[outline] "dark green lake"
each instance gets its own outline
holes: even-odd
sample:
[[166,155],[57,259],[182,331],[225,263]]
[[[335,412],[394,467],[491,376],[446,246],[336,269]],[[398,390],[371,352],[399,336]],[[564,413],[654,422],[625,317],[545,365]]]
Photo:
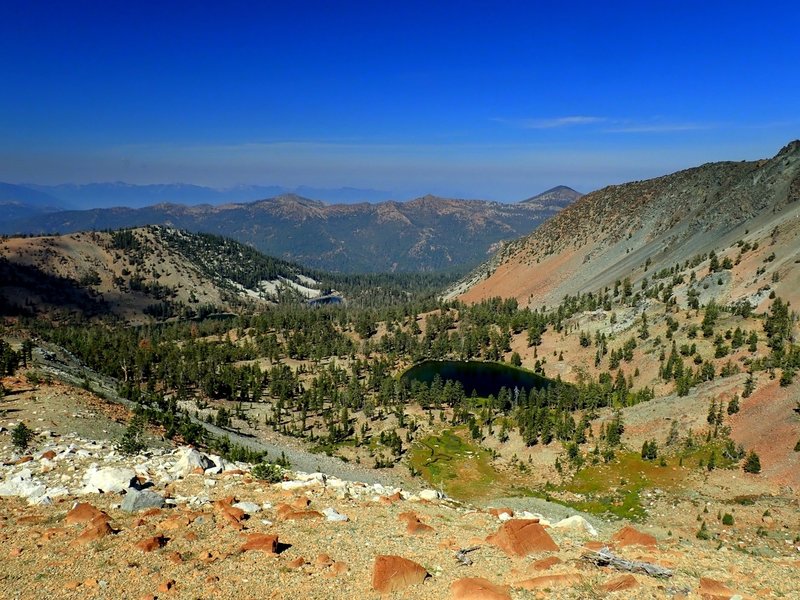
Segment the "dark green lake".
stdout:
[[417,364],[408,369],[401,377],[405,381],[410,384],[414,380],[428,384],[432,383],[437,374],[443,382],[448,380],[460,382],[467,396],[475,390],[478,396],[488,397],[491,393],[496,396],[502,387],[512,390],[516,387],[528,390],[545,388],[554,382],[547,378],[526,370],[502,363],[473,361],[445,361],[429,360]]

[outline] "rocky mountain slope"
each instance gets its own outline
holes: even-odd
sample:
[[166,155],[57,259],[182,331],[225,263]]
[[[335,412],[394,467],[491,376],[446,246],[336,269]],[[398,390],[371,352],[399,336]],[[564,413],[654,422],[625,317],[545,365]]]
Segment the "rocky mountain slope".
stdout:
[[[519,600],[531,598],[695,598],[710,599],[794,597],[798,565],[797,499],[776,494],[761,496],[758,503],[729,504],[722,496],[651,497],[652,521],[644,525],[550,512],[550,505],[529,498],[528,506],[485,508],[451,500],[436,490],[363,483],[289,469],[258,469],[190,448],[166,446],[149,432],[145,451],[122,454],[112,436],[128,416],[87,392],[41,382],[34,387],[23,377],[2,380],[11,394],[3,400],[3,408],[15,411],[0,431],[0,534],[6,553],[0,571],[0,596],[19,599],[97,597],[146,599],[260,597],[326,599],[332,597]],[[35,422],[27,447],[13,446],[11,433],[22,421]],[[715,539],[696,538],[694,513],[707,515]],[[727,513],[720,526],[712,516]]]
[[471,268],[486,259],[499,242],[527,234],[565,205],[565,198],[543,198],[515,204],[506,204],[476,200],[458,200],[427,196],[407,202],[385,202],[374,204],[327,204],[290,194],[250,203],[238,204],[189,206],[174,204],[161,204],[138,209],[117,208],[62,212],[39,216],[35,219],[9,220],[0,225],[0,233],[63,233],[160,224],[185,230],[223,235],[250,245],[268,254],[329,271],[350,272],[424,271]]
[[[795,266],[800,246],[800,142],[794,140],[770,160],[712,163],[655,179],[608,187],[584,196],[529,235],[510,244],[450,291],[450,295],[473,301],[498,295],[537,305],[558,303],[565,295],[598,290],[628,276],[635,285],[647,275],[711,252],[736,254],[735,243],[758,244],[761,249],[752,261],[735,267],[732,279],[718,295],[721,301],[731,301],[752,295],[764,284],[772,284],[779,294],[794,300],[800,287]],[[775,253],[760,273],[755,263]]]
[[112,314],[135,320],[147,315],[164,318],[175,315],[190,316],[245,306],[262,306],[285,299],[310,298],[320,294],[320,286],[302,267],[263,255],[250,247],[215,236],[188,233],[165,227],[145,227],[139,229],[40,237],[6,238],[0,244],[0,302],[3,314],[80,313],[86,316]]

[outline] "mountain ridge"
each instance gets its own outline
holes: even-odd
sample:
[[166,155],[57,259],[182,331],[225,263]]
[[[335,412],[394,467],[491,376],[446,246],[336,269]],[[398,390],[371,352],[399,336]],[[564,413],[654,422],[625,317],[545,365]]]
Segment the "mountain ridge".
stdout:
[[480,200],[451,199],[428,195],[405,202],[391,201],[377,203],[329,204],[294,194],[284,194],[255,202],[192,206],[170,203],[138,208],[125,207],[54,213],[0,225],[0,232],[44,234],[158,225],[225,236],[253,246],[265,253],[327,271],[350,272],[419,272],[470,268],[480,263],[500,243],[530,232],[548,217],[562,208],[563,201],[507,204]]
[[644,278],[644,264],[655,270],[688,260],[695,255],[725,248],[737,240],[760,233],[763,238],[773,228],[783,225],[793,230],[792,220],[798,211],[800,195],[800,144],[795,141],[787,145],[771,160],[710,163],[653,179],[606,187],[586,195],[542,225],[531,234],[512,242],[448,293],[471,301],[493,295],[512,296],[523,302],[553,304],[565,295],[601,288],[627,276]]

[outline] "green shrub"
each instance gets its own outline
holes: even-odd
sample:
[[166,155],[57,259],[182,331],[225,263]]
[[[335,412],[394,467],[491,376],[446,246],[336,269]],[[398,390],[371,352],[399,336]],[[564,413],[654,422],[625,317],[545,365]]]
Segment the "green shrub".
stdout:
[[734,520],[733,516],[729,513],[725,513],[723,517],[722,518],[722,524],[726,526],[731,526],[734,524]]
[[760,459],[758,455],[752,450],[748,455],[743,467],[745,472],[755,474],[760,473],[761,469]]
[[279,465],[263,462],[255,465],[251,470],[251,476],[257,479],[269,482],[270,483],[277,483],[283,480],[283,470]]
[[24,422],[20,422],[12,431],[12,441],[13,445],[17,451],[22,452],[26,450],[35,436],[35,434]]
[[131,420],[117,445],[118,450],[125,454],[132,455],[137,454],[144,450],[146,446],[144,439],[146,421],[144,415],[140,414],[136,414]]
[[706,522],[703,520],[701,526],[696,535],[697,538],[703,540],[707,540],[710,538],[710,534],[707,528]]

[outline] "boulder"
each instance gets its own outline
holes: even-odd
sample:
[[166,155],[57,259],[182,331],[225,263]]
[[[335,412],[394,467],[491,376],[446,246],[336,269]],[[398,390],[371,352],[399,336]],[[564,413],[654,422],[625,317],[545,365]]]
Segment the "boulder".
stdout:
[[270,554],[277,554],[278,544],[278,536],[259,533],[249,535],[245,544],[241,547],[241,551],[244,552],[252,550],[255,551],[261,551]]
[[131,487],[136,479],[136,474],[134,470],[130,468],[116,467],[106,467],[98,469],[92,468],[85,473],[84,478],[84,493],[101,493],[122,492]]
[[418,497],[423,500],[434,501],[442,498],[443,496],[439,491],[431,489],[426,489],[418,492]]
[[494,584],[485,579],[479,578],[463,578],[453,582],[450,587],[453,600],[511,600],[507,587]]
[[332,507],[327,507],[322,512],[325,517],[326,517],[327,521],[336,522],[346,522],[350,519],[345,515],[341,514]]
[[243,511],[247,514],[255,514],[261,510],[261,506],[255,503],[251,502],[238,502],[234,504],[233,503],[232,507]]
[[380,555],[375,558],[372,583],[373,589],[383,594],[401,590],[421,583],[429,576],[424,567],[415,562],[396,555]]
[[179,477],[185,477],[197,469],[202,473],[211,468],[215,467],[214,462],[209,457],[193,448],[188,447],[180,449],[180,457],[171,470],[173,474]]
[[656,547],[657,541],[654,536],[640,532],[631,526],[625,526],[612,536],[612,541],[619,547],[623,547],[635,545],[650,547]]
[[66,516],[66,524],[72,524],[89,523],[101,517],[108,521],[109,519],[108,515],[104,512],[99,510],[89,503],[76,503]]
[[701,577],[698,593],[703,600],[729,600],[737,594],[721,582],[710,578]]
[[164,536],[160,535],[150,537],[139,541],[134,546],[143,552],[151,552],[158,549],[162,547],[166,544],[167,540]]
[[165,499],[159,494],[149,490],[138,490],[135,488],[129,488],[126,492],[125,496],[121,505],[122,510],[128,512],[135,512],[148,509],[157,508],[162,508],[165,504]]
[[569,530],[579,532],[584,532],[595,538],[598,534],[595,528],[584,518],[578,515],[573,515],[573,516],[563,519],[552,525],[553,528]]
[[532,553],[558,551],[559,547],[539,523],[535,520],[512,519],[504,523],[495,534],[486,537],[487,542],[496,546],[511,556],[525,556]]
[[603,591],[610,592],[623,591],[633,589],[638,586],[638,582],[634,576],[630,574],[625,574],[611,580],[601,585],[600,587]]

